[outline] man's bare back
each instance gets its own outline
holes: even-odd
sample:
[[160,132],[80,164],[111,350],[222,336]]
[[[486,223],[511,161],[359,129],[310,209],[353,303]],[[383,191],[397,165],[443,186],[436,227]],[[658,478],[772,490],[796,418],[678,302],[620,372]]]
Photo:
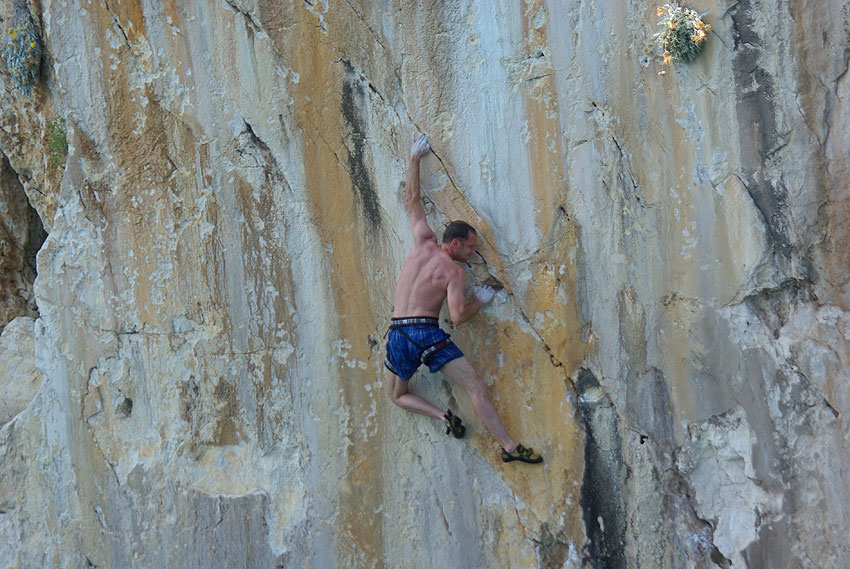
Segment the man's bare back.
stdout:
[[[458,265],[447,250],[437,244],[436,236],[414,244],[408,255],[397,285],[393,317],[420,316],[438,317],[442,305],[448,294],[449,286],[453,284],[462,287],[465,280],[462,268]],[[471,234],[461,249],[474,251],[477,238],[475,234]]]

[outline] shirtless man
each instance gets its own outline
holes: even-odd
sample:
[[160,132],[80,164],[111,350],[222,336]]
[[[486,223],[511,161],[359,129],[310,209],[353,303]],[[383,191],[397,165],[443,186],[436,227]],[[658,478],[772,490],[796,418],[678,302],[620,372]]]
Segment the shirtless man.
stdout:
[[485,305],[491,301],[496,292],[490,287],[475,287],[475,298],[468,300],[464,297],[465,272],[457,262],[467,262],[476,252],[477,234],[471,226],[461,221],[453,222],[447,227],[441,245],[428,224],[420,195],[420,160],[430,149],[425,134],[421,135],[413,141],[406,183],[406,199],[414,240],[398,281],[393,316],[387,344],[385,382],[388,395],[394,403],[405,409],[441,420],[455,437],[462,438],[466,430],[459,419],[449,411],[445,413],[423,398],[408,392],[408,381],[423,362],[433,374],[439,370],[467,391],[475,412],[502,447],[502,460],[538,463],[543,459],[538,453],[517,443],[506,431],[488,395],[487,387],[460,350],[439,327],[438,318],[443,301],[447,299],[451,318],[455,326],[467,322]]

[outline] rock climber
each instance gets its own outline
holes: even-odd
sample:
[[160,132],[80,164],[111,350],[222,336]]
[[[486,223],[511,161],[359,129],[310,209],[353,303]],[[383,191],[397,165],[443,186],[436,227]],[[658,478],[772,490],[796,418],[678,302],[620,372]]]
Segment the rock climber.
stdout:
[[420,159],[431,150],[425,134],[420,134],[412,143],[406,182],[406,200],[414,241],[398,279],[393,316],[388,334],[385,380],[386,391],[391,400],[404,409],[441,420],[447,427],[446,433],[461,439],[466,433],[462,421],[449,410],[444,413],[425,399],[408,391],[409,381],[420,365],[425,364],[433,374],[439,371],[464,388],[470,397],[474,411],[501,445],[501,459],[506,462],[518,460],[529,463],[543,462],[540,454],[518,443],[506,431],[488,395],[487,387],[458,347],[450,340],[450,336],[439,327],[438,318],[444,300],[448,301],[449,312],[453,323],[459,325],[469,320],[494,297],[496,291],[490,286],[473,286],[474,298],[466,300],[464,293],[466,279],[464,270],[458,263],[467,262],[476,252],[477,234],[474,228],[461,220],[449,223],[440,244],[428,224],[420,194]]

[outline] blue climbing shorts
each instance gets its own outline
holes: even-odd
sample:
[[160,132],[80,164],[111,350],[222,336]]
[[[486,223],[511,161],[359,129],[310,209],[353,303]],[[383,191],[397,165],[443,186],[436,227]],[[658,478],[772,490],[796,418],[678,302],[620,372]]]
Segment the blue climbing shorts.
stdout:
[[385,366],[393,373],[405,381],[410,379],[421,364],[426,364],[432,373],[439,371],[447,363],[464,355],[461,351],[450,339],[450,335],[440,329],[436,318],[424,317],[412,317],[408,318],[393,318],[388,332],[389,336],[386,345],[386,353]]

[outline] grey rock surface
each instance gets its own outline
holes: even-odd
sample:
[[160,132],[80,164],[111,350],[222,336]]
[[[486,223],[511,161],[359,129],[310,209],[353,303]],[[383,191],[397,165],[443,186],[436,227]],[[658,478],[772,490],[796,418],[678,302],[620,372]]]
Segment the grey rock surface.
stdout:
[[[429,567],[594,568],[842,568],[850,566],[847,513],[850,508],[850,274],[845,257],[848,240],[850,5],[846,0],[693,1],[712,28],[704,53],[691,65],[663,66],[650,43],[658,19],[655,6],[637,1],[413,2],[230,0],[216,2],[35,0],[0,6],[3,23],[24,5],[44,42],[40,81],[28,97],[0,63],[0,323],[0,389],[0,568],[61,567]],[[411,135],[428,132],[433,151],[422,163],[423,192],[429,221],[438,233],[449,219],[465,219],[479,229],[481,261],[467,267],[470,282],[500,281],[505,290],[471,322],[449,331],[485,380],[508,429],[547,458],[542,468],[504,464],[462,390],[437,373],[416,375],[411,389],[461,414],[470,431],[464,442],[443,435],[440,424],[395,408],[382,392],[383,338],[392,310],[394,284],[411,242],[402,189]],[[58,160],[47,131],[64,118],[69,152]]]

